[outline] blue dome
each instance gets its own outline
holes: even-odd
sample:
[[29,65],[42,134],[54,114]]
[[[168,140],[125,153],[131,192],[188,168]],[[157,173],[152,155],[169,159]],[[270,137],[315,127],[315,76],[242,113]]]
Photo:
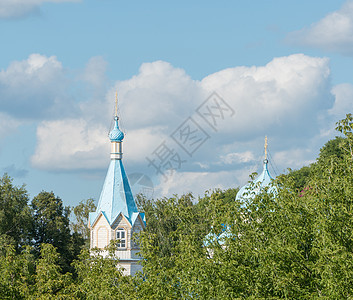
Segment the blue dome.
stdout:
[[[252,198],[256,195],[260,193],[262,189],[269,186],[273,180],[273,179],[268,170],[267,163],[268,165],[268,161],[266,158],[263,163],[263,171],[253,182],[253,186],[252,188],[250,183],[242,187],[238,192],[236,196],[236,200],[239,200],[243,198],[247,199]],[[271,186],[270,191],[276,191],[276,187],[272,187]]]
[[115,123],[114,128],[110,131],[109,136],[110,139],[113,143],[113,141],[118,142],[122,141],[124,137],[124,133],[119,129],[118,122],[118,117],[115,117]]

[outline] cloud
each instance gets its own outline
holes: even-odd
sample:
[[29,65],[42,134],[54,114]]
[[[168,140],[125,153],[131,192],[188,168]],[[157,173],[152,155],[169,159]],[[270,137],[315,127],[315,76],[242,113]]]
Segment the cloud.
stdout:
[[174,194],[183,194],[191,192],[195,195],[204,195],[205,191],[209,190],[220,189],[225,189],[231,187],[236,187],[233,178],[236,178],[237,176],[236,172],[230,172],[225,171],[221,172],[177,172],[170,176],[167,181],[162,180],[159,185],[155,187],[155,191],[154,194],[160,196],[158,197],[170,196]]
[[288,43],[303,45],[340,53],[346,55],[353,55],[353,1],[347,1],[340,9],[329,14],[322,19],[308,27],[297,31],[291,32],[286,39]]
[[297,169],[303,166],[304,165],[308,165],[314,162],[315,161],[315,157],[313,157],[311,148],[308,144],[307,147],[300,147],[276,152],[273,159],[276,163],[282,166],[288,165],[287,166],[293,169]]
[[81,0],[0,0],[0,19],[18,18],[26,16],[34,13],[38,13],[40,6],[44,3],[50,3],[73,2],[77,2]]
[[71,96],[67,92],[69,89],[69,83],[68,78],[61,64],[55,56],[48,57],[38,54],[32,54],[25,60],[12,62],[7,69],[0,71],[0,94],[1,102],[0,111],[18,119],[25,119],[29,120],[38,119],[52,118],[59,115],[74,113]]
[[100,56],[90,58],[84,70],[73,70],[63,67],[62,63],[58,60],[56,56],[47,56],[35,53],[30,55],[27,59],[20,61],[12,61],[7,68],[0,71],[0,113],[5,114],[14,119],[25,121],[52,120],[77,117],[81,115],[94,117],[98,120],[107,120],[106,115],[108,112],[106,103],[104,98],[108,88],[107,80],[105,74],[107,62]]
[[90,58],[88,62],[84,71],[80,76],[80,80],[81,79],[85,81],[96,89],[105,86],[105,82],[107,81],[106,74],[105,74],[107,67],[107,62],[100,56],[96,56],[91,58]]
[[26,177],[29,171],[26,169],[17,168],[14,164],[12,164],[2,169],[3,173],[6,173],[10,175],[11,177],[22,178]]
[[255,158],[252,152],[250,151],[244,151],[246,152],[238,153],[229,153],[220,157],[220,160],[226,164],[230,164],[237,163],[235,164],[251,162],[255,160]]
[[[199,103],[206,95],[202,89],[199,81],[194,80],[182,69],[173,67],[171,64],[163,61],[157,61],[152,63],[146,63],[142,64],[138,74],[130,79],[123,81],[117,82],[115,89],[119,92],[121,114],[125,117],[123,119],[128,129],[142,128],[156,124],[164,126],[168,130],[178,124],[178,122],[183,121],[187,113],[193,113]],[[110,94],[110,99],[113,99],[114,90]]]
[[[288,56],[275,58],[264,66],[240,67],[229,68],[209,75],[200,81],[194,80],[182,69],[174,67],[167,62],[159,61],[143,64],[136,75],[126,80],[116,82],[113,88],[106,90],[99,77],[104,75],[105,68],[99,63],[100,59],[90,61],[85,71],[91,74],[97,70],[100,76],[81,75],[80,80],[87,80],[93,88],[95,85],[100,92],[94,96],[78,103],[76,117],[69,117],[52,120],[48,119],[40,123],[37,130],[37,147],[31,161],[34,167],[52,171],[65,171],[102,170],[106,168],[109,161],[109,141],[107,134],[112,123],[115,94],[116,89],[119,95],[119,126],[126,133],[124,141],[124,161],[129,163],[130,171],[143,173],[157,180],[154,184],[161,194],[176,192],[180,193],[193,188],[198,190],[217,187],[238,186],[247,182],[249,173],[262,170],[263,140],[265,135],[269,135],[269,146],[280,172],[289,167],[296,168],[315,159],[318,150],[330,136],[326,134],[336,116],[331,112],[339,109],[344,110],[349,106],[345,100],[345,107],[341,106],[342,89],[338,86],[331,91],[330,71],[328,59],[297,54]],[[186,147],[192,147],[192,143],[182,145],[171,136],[190,117],[207,139],[204,143],[193,152]],[[160,173],[148,163],[146,157],[160,163],[162,168],[168,166],[168,161],[158,161],[157,148],[162,145],[166,145],[174,159],[179,155],[183,163],[176,167],[173,179],[165,183]],[[214,97],[208,98],[215,90],[221,98],[223,108],[230,108],[236,113],[224,112],[222,119],[220,110],[215,109]],[[212,127],[205,116],[197,113],[208,107],[218,116],[216,127]]]
[[[37,130],[37,134],[38,146],[34,154],[31,159],[32,164],[37,168],[55,171],[61,171],[99,169],[106,165],[108,154],[109,156],[109,146],[106,142],[106,129],[96,124],[93,126],[88,126],[88,121],[83,119],[66,119],[57,121],[46,121],[41,123]],[[106,152],[106,156],[101,154]]]
[[335,97],[336,100],[334,106],[329,111],[330,115],[331,113],[335,119],[336,120],[343,119],[347,113],[353,113],[353,86],[352,84],[344,83],[345,84],[340,84],[333,87],[332,92]]
[[21,121],[11,117],[8,115],[4,113],[0,112],[0,139],[1,139],[8,135],[12,133],[21,125]]
[[297,54],[284,57],[275,58],[265,66],[255,67],[238,67],[224,70],[210,75],[203,79],[201,83],[204,89],[210,92],[214,90],[219,92],[222,96],[236,111],[236,117],[227,119],[220,129],[227,133],[232,133],[243,140],[254,137],[254,134],[265,136],[267,132],[283,133],[283,129],[287,128],[287,138],[297,136],[297,132],[302,130],[302,134],[311,135],[318,127],[307,126],[320,114],[332,106],[334,99],[330,93],[330,72],[328,59],[324,58],[311,57],[301,54]]
[[[203,196],[207,190],[221,189],[236,188],[246,183],[250,180],[249,175],[258,170],[257,165],[229,171],[209,172],[176,172],[166,180],[161,180],[160,184],[154,188],[154,195],[157,197],[167,197],[178,193],[179,195],[191,192],[197,197],[196,195]],[[262,167],[260,165],[260,172],[262,171]]]

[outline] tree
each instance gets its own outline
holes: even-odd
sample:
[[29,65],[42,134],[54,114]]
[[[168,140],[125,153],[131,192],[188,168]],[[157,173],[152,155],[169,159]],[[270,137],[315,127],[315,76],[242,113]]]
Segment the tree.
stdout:
[[351,159],[353,159],[353,115],[350,113],[346,115],[346,118],[339,121],[335,124],[337,125],[336,130],[344,134],[347,140],[347,146],[349,147],[343,147],[349,154]]
[[72,231],[75,233],[82,236],[85,241],[86,247],[89,247],[90,236],[90,232],[88,226],[88,222],[89,214],[90,212],[94,212],[96,210],[96,206],[93,199],[89,198],[90,199],[83,200],[76,206],[73,209],[73,210],[75,217],[75,222],[71,223]]
[[73,264],[77,273],[77,277],[74,283],[70,288],[71,295],[77,299],[102,299],[106,300],[113,299],[136,299],[136,295],[134,293],[135,286],[130,284],[134,281],[130,277],[122,276],[122,270],[117,267],[118,259],[116,255],[117,245],[116,241],[112,241],[105,249],[100,249],[96,248],[91,250],[83,249],[79,257]]
[[[352,161],[353,129],[352,117],[348,115],[347,119],[338,122],[338,126],[346,136],[329,141],[322,149],[316,162],[309,167],[294,173],[279,177],[274,183],[278,189],[276,193],[266,189],[245,204],[234,200],[234,196],[227,202],[227,192],[217,191],[207,195],[196,204],[182,199],[186,196],[146,202],[147,228],[140,236],[144,270],[143,278],[137,288],[139,297],[147,294],[154,298],[203,299],[230,299],[239,298],[262,299],[278,298],[303,299],[323,297],[329,299],[345,299],[353,297],[353,169]],[[217,236],[224,233],[225,223],[228,229],[221,244],[217,238],[205,247],[203,242],[208,231]]]
[[40,257],[37,262],[35,279],[36,277],[36,286],[35,299],[54,299],[63,298],[63,296],[69,292],[67,290],[71,283],[72,279],[70,273],[62,274],[61,268],[58,264],[59,260],[59,255],[56,250],[54,246],[50,244],[42,244],[41,247]]
[[14,186],[12,182],[13,180],[5,173],[1,179],[0,177],[0,235],[5,235],[9,242],[15,246],[16,251],[20,251],[21,248],[29,244],[30,240],[29,233],[32,228],[30,210],[28,206],[28,195],[24,186],[20,187]]
[[30,246],[26,246],[21,253],[16,253],[14,245],[8,244],[6,241],[0,240],[0,294],[2,299],[28,299],[35,289],[35,280],[34,276],[35,270],[35,262],[33,254],[32,255]]
[[[216,191],[210,195],[208,194],[194,205],[192,194],[159,199],[152,201],[145,199],[139,201],[142,205],[142,209],[146,214],[147,225],[145,230],[140,233],[139,239],[141,246],[141,254],[143,258],[143,273],[137,286],[137,296],[149,295],[150,298],[169,299],[197,298],[199,291],[196,285],[207,282],[209,287],[214,285],[214,265],[210,264],[208,252],[204,245],[204,239],[211,229],[211,224],[218,228],[222,225],[218,217],[229,211],[229,204],[233,203],[237,190],[231,189],[225,192]],[[210,276],[203,277],[208,270]],[[207,295],[206,289],[203,294],[205,299]]]
[[84,241],[77,234],[71,235],[70,231],[69,220],[70,211],[68,207],[64,207],[62,201],[59,197],[55,196],[53,192],[49,192],[41,191],[33,200],[31,204],[32,208],[32,213],[34,224],[33,238],[35,247],[38,254],[43,243],[53,245],[57,250],[60,256],[59,261],[64,273],[68,271],[73,271],[71,265],[72,261],[76,258]]

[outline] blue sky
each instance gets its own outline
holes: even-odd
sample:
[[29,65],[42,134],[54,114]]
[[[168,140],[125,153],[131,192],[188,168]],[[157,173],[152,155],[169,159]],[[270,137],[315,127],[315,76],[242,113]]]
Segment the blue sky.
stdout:
[[[334,124],[353,108],[352,58],[353,54],[353,1],[347,1],[200,1],[180,1],[172,3],[167,1],[67,0],[0,0],[0,171],[13,177],[16,184],[26,183],[31,198],[42,190],[52,191],[62,198],[66,205],[76,205],[80,200],[91,197],[98,199],[109,161],[109,142],[107,134],[112,123],[115,91],[118,89],[120,124],[126,135],[124,142],[124,164],[128,174],[144,174],[153,180],[155,197],[191,191],[202,195],[206,189],[236,187],[245,184],[250,173],[262,169],[264,135],[268,136],[273,175],[277,175],[289,168],[298,168],[313,161],[324,143],[335,135]],[[212,128],[200,111],[217,100],[229,108]],[[198,129],[202,142],[181,145],[177,140],[178,130],[188,124]],[[162,146],[170,150],[174,160],[164,165],[164,176],[151,163]],[[215,91],[218,98],[208,98]],[[171,173],[167,166],[172,165],[175,170]]]

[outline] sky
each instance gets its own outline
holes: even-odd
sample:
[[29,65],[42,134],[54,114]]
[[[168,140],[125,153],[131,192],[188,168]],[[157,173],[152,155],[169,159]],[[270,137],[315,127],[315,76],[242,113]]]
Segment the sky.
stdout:
[[116,90],[118,94],[119,127],[126,134],[123,143],[124,165],[134,192],[143,192],[149,197],[168,197],[189,192],[202,196],[206,190],[234,188],[246,184],[252,172],[261,172],[264,155],[264,138],[268,137],[269,167],[272,177],[314,162],[322,146],[337,135],[335,123],[353,110],[353,1],[302,0],[190,1],[47,0],[0,0],[0,174],[8,173],[17,185],[25,184],[31,199],[43,190],[52,191],[71,207],[88,198],[98,199],[110,159],[110,143],[108,135],[113,123]]

